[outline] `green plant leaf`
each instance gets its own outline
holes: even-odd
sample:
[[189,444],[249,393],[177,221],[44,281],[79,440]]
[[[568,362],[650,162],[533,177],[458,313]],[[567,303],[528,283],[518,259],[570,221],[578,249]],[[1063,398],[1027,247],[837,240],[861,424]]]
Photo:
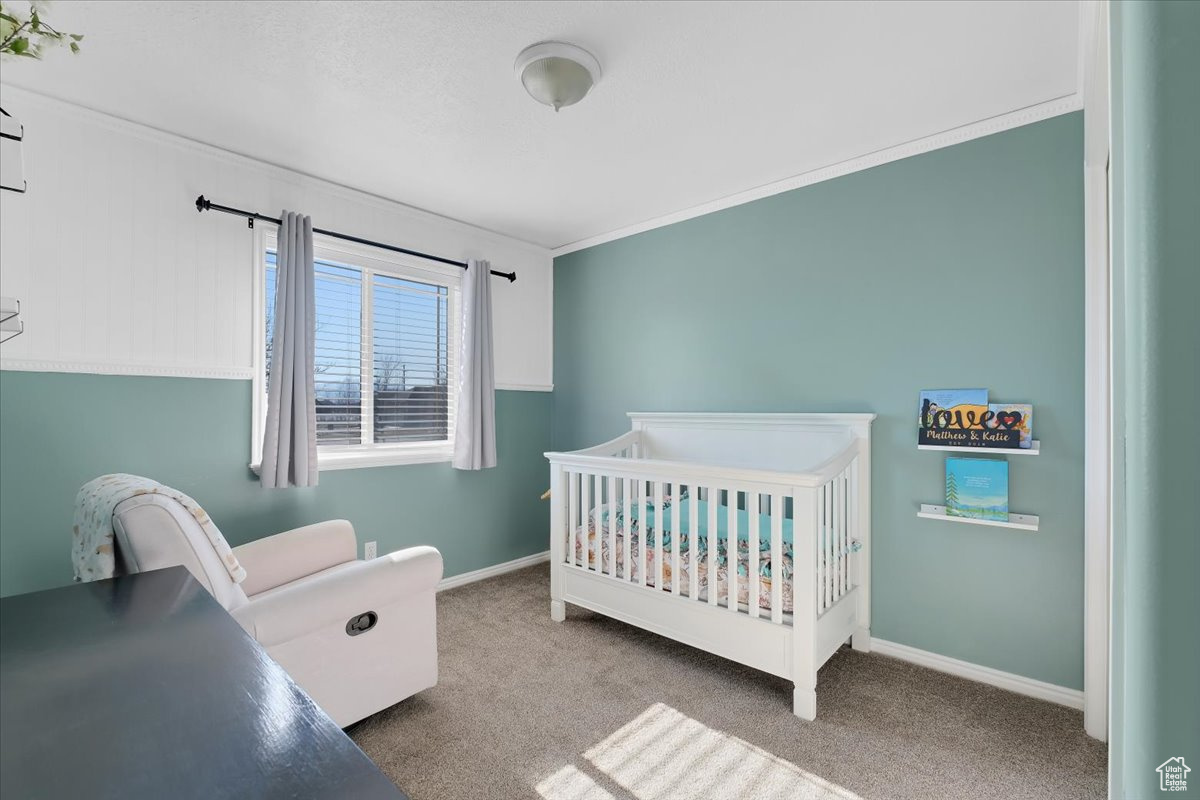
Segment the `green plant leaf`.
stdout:
[[44,4],[32,3],[28,19],[18,18],[13,12],[11,5],[0,2],[0,53],[30,58],[41,58],[45,50],[59,44],[68,44],[74,54],[80,52],[77,43],[83,39],[82,35],[65,33],[56,29],[43,19]]

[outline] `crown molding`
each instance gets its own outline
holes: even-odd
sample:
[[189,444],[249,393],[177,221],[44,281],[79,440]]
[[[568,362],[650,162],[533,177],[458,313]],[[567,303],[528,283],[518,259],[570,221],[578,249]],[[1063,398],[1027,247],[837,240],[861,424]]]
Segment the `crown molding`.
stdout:
[[8,83],[0,83],[5,93],[17,93],[19,102],[29,102],[66,115],[88,120],[107,129],[152,142],[222,159],[297,187],[310,187],[343,199],[363,203],[416,220],[463,227],[488,240],[522,248],[536,254],[556,257],[824,181],[1082,109],[1084,100],[1079,92],[907,142],[736,193],[705,203],[559,246],[550,248],[380,196],[217,147]]
[[550,253],[556,257],[764,198],[913,156],[922,154],[1079,110],[1083,107],[1081,95],[1077,92],[1069,95],[870,153],[727,196],[722,198],[554,248]]
[[526,250],[539,256],[550,256],[549,249],[541,245],[378,195],[202,142],[152,126],[118,117],[56,97],[4,82],[0,82],[7,104],[27,103],[68,117],[84,120],[110,131],[135,138],[145,142],[167,146],[221,160],[298,188],[311,188],[341,200],[359,203],[390,213],[397,214],[424,224],[431,223],[468,229],[480,239]]

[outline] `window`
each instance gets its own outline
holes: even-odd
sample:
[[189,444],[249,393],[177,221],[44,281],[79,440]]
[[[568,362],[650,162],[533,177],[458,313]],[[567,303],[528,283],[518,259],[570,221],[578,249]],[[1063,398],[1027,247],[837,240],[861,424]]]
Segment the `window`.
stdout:
[[[323,469],[450,460],[452,452],[453,394],[451,388],[459,279],[458,273],[380,256],[380,251],[351,248],[314,237],[315,342],[314,380],[319,467]],[[261,434],[272,364],[276,257],[274,236],[263,233],[258,249],[260,284],[260,355],[255,391],[254,464],[261,462]]]

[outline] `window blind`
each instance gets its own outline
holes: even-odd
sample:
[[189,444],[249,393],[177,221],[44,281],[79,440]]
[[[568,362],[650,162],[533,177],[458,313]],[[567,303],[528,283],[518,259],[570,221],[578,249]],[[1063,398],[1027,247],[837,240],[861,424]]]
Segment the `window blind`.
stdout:
[[448,289],[444,287],[376,274],[372,289],[373,346],[372,363],[374,381],[373,414],[374,442],[381,443],[446,440],[448,436],[449,409],[448,330]]
[[[447,287],[317,259],[314,264],[315,311],[315,382],[318,446],[356,448],[365,446],[448,441],[453,402],[450,390],[450,293]],[[274,251],[268,251],[266,259],[266,387],[270,381],[276,265]]]

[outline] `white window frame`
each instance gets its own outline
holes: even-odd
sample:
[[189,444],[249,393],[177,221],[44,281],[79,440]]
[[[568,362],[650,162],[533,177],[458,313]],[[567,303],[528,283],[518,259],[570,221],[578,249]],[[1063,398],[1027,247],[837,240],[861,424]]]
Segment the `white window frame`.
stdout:
[[[450,462],[453,456],[460,332],[460,303],[462,270],[455,266],[438,264],[402,254],[313,234],[314,258],[365,269],[362,311],[363,344],[369,343],[373,327],[373,285],[368,272],[448,287],[447,364],[449,380],[448,393],[448,437],[447,441],[373,444],[373,376],[369,370],[364,370],[363,416],[364,444],[343,446],[318,446],[318,470],[331,470],[414,464]],[[253,319],[254,323],[251,467],[256,473],[260,470],[266,413],[265,342],[265,284],[267,251],[277,249],[277,231],[267,226],[255,226],[253,253]]]

